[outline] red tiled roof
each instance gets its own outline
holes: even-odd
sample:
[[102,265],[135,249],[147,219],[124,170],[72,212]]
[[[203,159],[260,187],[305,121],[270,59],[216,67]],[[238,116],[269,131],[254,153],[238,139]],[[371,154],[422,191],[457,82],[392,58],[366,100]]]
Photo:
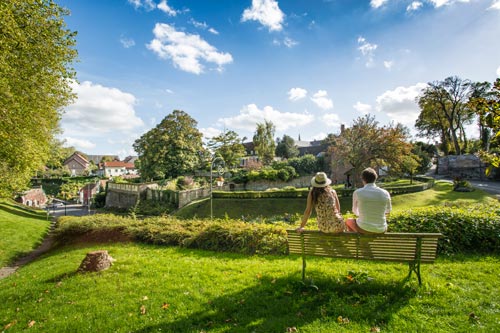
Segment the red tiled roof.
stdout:
[[104,167],[124,167],[130,169],[134,169],[135,167],[133,163],[128,163],[121,161],[110,161],[104,163]]

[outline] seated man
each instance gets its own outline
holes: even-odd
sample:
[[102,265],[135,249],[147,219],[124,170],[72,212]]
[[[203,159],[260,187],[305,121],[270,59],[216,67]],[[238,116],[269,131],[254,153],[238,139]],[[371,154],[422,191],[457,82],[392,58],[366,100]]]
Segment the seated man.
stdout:
[[361,177],[364,187],[356,190],[353,194],[353,203],[352,207],[353,213],[357,215],[357,219],[351,218],[347,219],[346,224],[348,231],[352,231],[362,233],[383,233],[387,231],[387,223],[386,216],[388,216],[392,208],[390,194],[385,190],[376,186],[375,182],[377,178],[377,173],[373,168],[368,168],[362,171]]

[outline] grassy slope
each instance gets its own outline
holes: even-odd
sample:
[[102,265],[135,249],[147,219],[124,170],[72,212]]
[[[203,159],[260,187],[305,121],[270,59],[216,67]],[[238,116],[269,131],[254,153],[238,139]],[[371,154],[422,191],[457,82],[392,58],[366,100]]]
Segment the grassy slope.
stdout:
[[18,205],[12,201],[1,199],[0,204],[0,267],[4,266],[20,255],[27,253],[40,244],[48,230],[50,223],[47,219],[46,212],[42,211],[29,210]]
[[[235,218],[239,219],[243,216],[250,219],[258,217],[270,217],[279,215],[290,214],[302,214],[306,205],[306,199],[302,198],[296,199],[248,199],[244,200],[222,199],[213,199],[213,213],[214,217],[224,218],[226,214],[230,218]],[[476,190],[472,192],[456,192],[452,191],[452,184],[444,181],[438,181],[433,189],[425,191],[411,194],[399,195],[392,198],[394,212],[399,211],[414,207],[420,207],[434,205],[441,205],[445,202],[460,200],[466,202],[480,202],[485,203],[497,201],[485,192],[480,190]],[[201,218],[210,217],[210,201],[207,199],[192,204],[185,207],[176,213],[176,216],[183,218],[191,218],[195,216]],[[340,198],[341,211],[344,213],[352,209],[352,198]]]
[[[204,332],[288,332],[295,326],[298,332],[369,332],[377,327],[383,332],[499,332],[498,307],[500,303],[499,257],[440,258],[435,264],[422,266],[424,285],[419,289],[414,278],[409,284],[401,283],[407,273],[407,265],[318,258],[311,258],[308,262],[308,275],[313,278],[318,290],[305,287],[300,283],[301,258],[297,257],[249,256],[145,245],[129,244],[74,245],[58,249],[23,268],[17,274],[0,281],[0,328],[12,325],[6,332],[24,331],[30,324],[32,332]],[[75,272],[86,253],[98,249],[106,249],[116,261],[110,269],[101,273],[79,274]],[[346,278],[350,271],[367,273],[374,280],[351,284]],[[339,316],[345,319],[339,323]]]

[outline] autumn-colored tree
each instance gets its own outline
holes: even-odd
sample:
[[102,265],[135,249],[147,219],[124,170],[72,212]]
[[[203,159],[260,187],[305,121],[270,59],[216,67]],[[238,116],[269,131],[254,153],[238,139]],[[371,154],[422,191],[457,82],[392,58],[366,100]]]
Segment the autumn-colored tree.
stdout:
[[268,165],[272,163],[275,155],[275,150],[276,144],[274,140],[275,128],[274,124],[270,121],[266,121],[263,123],[258,123],[257,126],[256,131],[253,137],[253,141],[256,153],[264,165]]
[[157,126],[141,136],[133,145],[140,161],[139,165],[142,178],[147,180],[167,178],[174,178],[183,174],[194,171],[195,167],[199,165],[200,153],[202,150],[202,134],[197,128],[197,122],[184,111],[175,110],[163,119]]
[[400,124],[394,125],[380,126],[373,115],[366,115],[355,120],[352,126],[345,129],[340,135],[329,137],[330,146],[328,150],[328,156],[331,158],[332,170],[347,169],[354,177],[354,181],[359,181],[359,176],[362,170],[367,167],[379,167],[386,166],[398,170],[401,162],[401,157],[409,154],[412,146],[407,142],[408,130]]
[[240,139],[237,133],[233,131],[226,131],[210,139],[207,145],[211,151],[212,150],[215,155],[222,157],[225,163],[229,167],[238,166],[240,163],[240,159],[246,155],[245,148],[242,144],[242,139]]
[[75,33],[67,30],[63,17],[69,13],[51,0],[2,0],[0,4],[0,165],[0,196],[9,196],[15,191],[20,190],[28,186],[30,178],[47,162],[50,154],[51,142],[58,129],[63,107],[69,104],[74,96],[71,90],[70,81],[75,78],[75,72],[71,66],[77,55],[75,48]]

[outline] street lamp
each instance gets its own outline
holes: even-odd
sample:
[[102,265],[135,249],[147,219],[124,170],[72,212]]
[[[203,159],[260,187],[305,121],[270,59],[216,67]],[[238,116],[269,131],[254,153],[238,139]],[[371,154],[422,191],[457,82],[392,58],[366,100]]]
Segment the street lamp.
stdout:
[[[225,163],[223,158],[218,156],[212,159],[210,166],[210,216],[212,221],[213,219],[213,194],[212,196],[213,188],[213,175],[212,171],[214,166],[214,163],[219,160],[222,163],[217,166],[217,171],[220,177],[224,174],[224,167]],[[223,185],[223,181],[217,181],[217,186],[221,186]]]

